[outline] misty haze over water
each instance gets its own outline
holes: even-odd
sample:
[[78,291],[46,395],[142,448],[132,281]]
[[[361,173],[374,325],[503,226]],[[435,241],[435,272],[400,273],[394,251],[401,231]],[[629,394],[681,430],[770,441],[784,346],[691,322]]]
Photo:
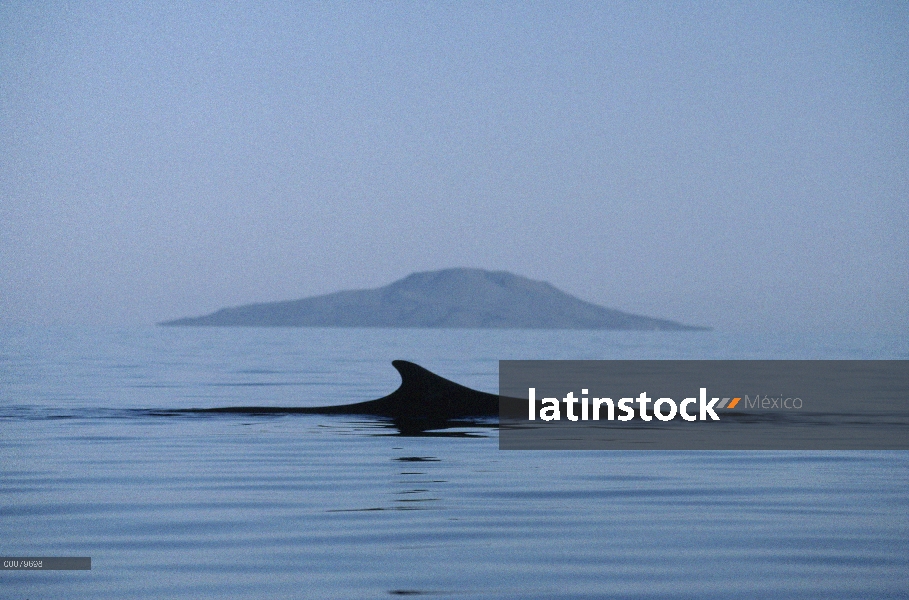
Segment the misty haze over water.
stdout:
[[[317,416],[151,417],[128,409],[346,403],[383,397],[399,385],[391,360],[409,359],[470,388],[495,392],[498,359],[907,359],[909,350],[909,12],[905,4],[406,3],[161,3],[90,0],[76,3],[0,2],[0,545],[6,554],[92,556],[91,572],[2,572],[0,589],[17,597],[118,598],[348,598],[414,594],[484,598],[895,598],[908,596],[907,460],[904,452],[501,452],[492,423],[407,438],[380,420]],[[473,273],[511,273],[572,296],[571,310],[546,312],[540,303],[499,303],[494,284],[457,294],[440,287],[412,314],[405,293],[370,304],[345,329],[165,328],[154,324],[239,307],[381,288],[406,277],[457,268]],[[668,324],[710,327],[713,331],[588,331],[603,324],[678,330]],[[581,328],[576,330],[445,329],[496,326]],[[318,320],[294,325],[338,324],[333,303]],[[403,324],[437,329],[382,329]]]

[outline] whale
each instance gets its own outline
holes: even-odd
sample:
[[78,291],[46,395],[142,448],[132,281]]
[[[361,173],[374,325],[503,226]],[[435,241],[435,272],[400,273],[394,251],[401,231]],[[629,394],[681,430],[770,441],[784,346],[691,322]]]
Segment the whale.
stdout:
[[343,415],[376,417],[389,420],[403,433],[417,433],[437,429],[443,429],[460,423],[499,417],[499,396],[469,388],[444,378],[415,363],[404,360],[393,360],[392,365],[401,376],[401,385],[389,395],[373,400],[347,404],[310,407],[240,406],[206,408],[166,409],[147,411],[149,415],[160,416],[231,414],[252,416],[305,414],[314,415]]

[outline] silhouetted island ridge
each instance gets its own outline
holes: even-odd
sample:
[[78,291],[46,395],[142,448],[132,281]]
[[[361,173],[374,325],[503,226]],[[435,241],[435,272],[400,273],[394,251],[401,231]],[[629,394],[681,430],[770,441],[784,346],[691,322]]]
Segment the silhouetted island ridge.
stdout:
[[674,321],[647,317],[606,308],[578,299],[549,284],[501,271],[492,272],[479,269],[457,268],[438,271],[415,273],[381,288],[345,291],[297,300],[255,304],[222,309],[205,316],[178,319],[159,323],[166,326],[338,327],[436,328],[588,329],[627,330],[706,330],[710,328],[685,325]]

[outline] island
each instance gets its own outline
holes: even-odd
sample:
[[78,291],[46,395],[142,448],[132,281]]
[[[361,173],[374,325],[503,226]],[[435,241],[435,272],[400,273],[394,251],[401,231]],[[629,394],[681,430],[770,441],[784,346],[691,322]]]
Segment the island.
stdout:
[[543,281],[536,281],[504,271],[490,271],[473,268],[453,268],[436,271],[418,272],[380,288],[344,291],[296,300],[253,304],[223,309],[204,316],[183,318],[158,323],[165,326],[326,327],[407,328],[585,329],[670,331],[705,330],[710,328],[685,325],[674,321],[637,315],[603,307],[572,296]]

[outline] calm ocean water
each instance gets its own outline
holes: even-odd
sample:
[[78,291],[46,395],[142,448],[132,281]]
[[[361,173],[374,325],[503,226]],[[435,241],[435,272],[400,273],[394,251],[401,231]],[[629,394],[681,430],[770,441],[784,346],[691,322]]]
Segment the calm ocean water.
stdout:
[[715,332],[671,333],[310,329],[31,329],[0,330],[0,554],[7,556],[91,556],[92,571],[0,572],[0,597],[9,598],[375,598],[406,595],[471,598],[909,598],[909,452],[499,452],[496,429],[487,427],[456,430],[461,436],[403,437],[373,419],[320,416],[138,417],[119,409],[346,403],[380,397],[394,390],[400,381],[389,361],[403,357],[472,388],[497,392],[499,359],[909,359],[909,338],[902,336],[729,335]]

